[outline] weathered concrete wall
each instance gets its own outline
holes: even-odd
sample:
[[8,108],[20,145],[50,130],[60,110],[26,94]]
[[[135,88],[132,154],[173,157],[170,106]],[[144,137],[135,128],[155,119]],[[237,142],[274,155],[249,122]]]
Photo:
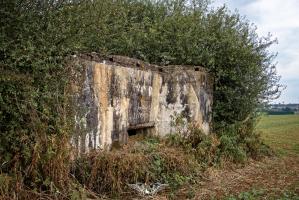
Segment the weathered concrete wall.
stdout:
[[151,134],[163,136],[173,131],[174,127],[171,126],[172,116],[181,115],[186,121],[196,123],[205,133],[209,133],[210,116],[212,100],[211,85],[210,77],[203,68],[199,67],[185,66],[173,66],[161,67],[145,63],[137,60],[119,56],[112,56],[108,58],[100,58],[94,55],[85,55],[74,58],[74,66],[76,66],[81,70],[73,84],[73,89],[75,96],[75,103],[77,107],[75,116],[76,124],[76,132],[72,139],[72,143],[81,152],[87,152],[91,149],[102,149],[109,148],[113,142],[117,141],[121,143],[126,143],[128,139],[128,130],[147,128]]

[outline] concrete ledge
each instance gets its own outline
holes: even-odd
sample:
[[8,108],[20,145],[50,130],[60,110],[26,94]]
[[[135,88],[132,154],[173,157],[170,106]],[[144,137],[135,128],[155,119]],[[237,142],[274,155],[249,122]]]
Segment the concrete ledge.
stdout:
[[139,125],[130,126],[129,125],[128,130],[140,129],[145,128],[150,128],[155,126],[155,122],[147,122],[149,123],[137,124]]

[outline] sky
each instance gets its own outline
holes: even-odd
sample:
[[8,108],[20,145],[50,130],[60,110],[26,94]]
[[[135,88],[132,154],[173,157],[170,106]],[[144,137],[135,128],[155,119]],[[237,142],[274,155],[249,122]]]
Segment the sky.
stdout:
[[270,32],[273,36],[273,38],[278,38],[278,44],[274,44],[269,50],[273,52],[278,52],[278,55],[275,61],[277,64],[277,71],[281,78],[280,84],[286,85],[286,89],[282,93],[279,99],[276,100],[272,103],[299,103],[299,0],[214,0],[212,6],[215,8],[226,4],[231,11],[235,11],[236,10],[257,26],[257,32],[259,36],[267,36]]

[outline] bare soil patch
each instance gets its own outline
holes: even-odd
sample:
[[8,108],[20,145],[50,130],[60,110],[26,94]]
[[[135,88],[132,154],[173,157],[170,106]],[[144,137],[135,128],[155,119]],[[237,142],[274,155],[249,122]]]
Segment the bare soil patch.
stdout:
[[278,195],[282,193],[282,191],[292,188],[294,188],[298,194],[299,192],[299,157],[292,157],[280,158],[274,157],[276,158],[267,158],[261,161],[251,161],[248,165],[243,168],[227,169],[216,169],[210,168],[207,172],[208,176],[208,180],[202,182],[196,193],[196,199],[209,199],[214,198],[218,199],[227,196],[254,189],[266,191],[265,195],[267,196]]
[[[291,190],[299,195],[299,156],[294,156],[292,157],[272,157],[257,161],[250,161],[244,167],[231,166],[228,168],[223,168],[219,169],[213,167],[208,169],[205,173],[204,178],[205,180],[201,181],[192,188],[194,194],[190,194],[190,188],[183,188],[176,195],[175,199],[221,199],[247,191],[256,190],[263,191],[259,199],[267,199],[271,198],[276,199],[286,190]],[[167,199],[162,194],[161,196],[154,199]]]

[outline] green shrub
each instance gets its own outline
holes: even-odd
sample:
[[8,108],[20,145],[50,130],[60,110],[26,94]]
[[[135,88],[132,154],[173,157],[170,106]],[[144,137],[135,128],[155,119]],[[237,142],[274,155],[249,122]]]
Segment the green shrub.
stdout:
[[[218,164],[223,161],[229,161],[237,163],[244,163],[249,158],[257,158],[268,155],[272,155],[271,149],[266,145],[262,141],[259,134],[258,134],[253,130],[254,124],[251,120],[246,123],[238,123],[222,129],[217,134],[205,134],[198,128],[192,124],[187,124],[181,120],[173,120],[172,124],[178,132],[168,135],[166,139],[166,144],[170,146],[182,147],[190,154],[194,155],[199,164],[203,166],[210,166],[216,164]],[[181,118],[180,116],[176,116],[177,118]]]
[[251,121],[244,123],[239,123],[229,126],[218,133],[220,141],[220,153],[229,160],[239,162],[243,162],[249,158],[257,158],[265,156],[272,155],[271,149],[266,145],[264,144],[262,139],[261,139],[259,134],[254,130],[254,123]]

